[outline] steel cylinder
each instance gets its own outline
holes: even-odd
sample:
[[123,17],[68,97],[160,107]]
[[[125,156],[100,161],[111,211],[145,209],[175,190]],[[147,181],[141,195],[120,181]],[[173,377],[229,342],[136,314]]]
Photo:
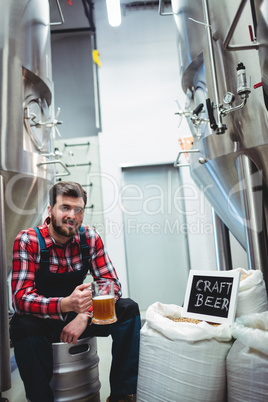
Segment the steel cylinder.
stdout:
[[47,194],[49,187],[54,184],[55,168],[51,165],[39,165],[49,159],[48,155],[51,150],[51,128],[46,127],[46,122],[52,120],[52,108],[53,90],[51,60],[49,5],[49,0],[0,0],[0,149],[1,207],[0,266],[1,274],[0,287],[1,299],[0,310],[1,322],[0,345],[0,392],[10,389],[9,332],[7,314],[7,285],[6,280],[12,266],[12,253],[15,236],[22,230],[40,223],[45,207],[48,203]]
[[55,402],[69,402],[74,401],[78,402],[87,401],[95,402],[99,401],[99,394],[100,387],[98,366],[99,360],[97,353],[97,341],[95,337],[90,337],[84,339],[78,340],[77,344],[55,343],[52,345],[53,349],[53,357],[54,361],[53,372],[53,376],[51,382],[51,386],[53,390]]
[[[190,158],[190,168],[192,177],[200,189],[204,191],[206,196],[218,215],[240,243],[246,250],[247,244],[243,219],[243,203],[239,187],[239,179],[236,167],[236,160],[239,155],[244,154],[250,158],[262,174],[263,181],[262,186],[266,225],[267,228],[268,207],[267,198],[268,172],[266,158],[268,143],[268,118],[265,101],[263,94],[266,90],[267,42],[267,0],[254,2],[257,25],[256,34],[256,44],[252,43],[248,27],[254,25],[250,3],[243,0],[236,2],[229,0],[218,2],[211,0],[196,1],[178,0],[172,0],[174,16],[174,21],[177,27],[178,51],[181,73],[181,83],[184,91],[189,90],[193,92],[193,100],[200,89],[198,77],[203,66],[205,72],[203,81],[205,81],[204,98],[210,98],[212,103],[213,111],[217,123],[226,125],[226,129],[219,132],[210,128],[209,122],[199,137],[195,135],[193,148],[198,149],[200,153],[191,153]],[[237,68],[240,63],[244,64],[243,77],[243,89],[246,88],[248,97],[243,107],[237,108],[243,102],[244,92],[237,85]],[[231,107],[237,107],[236,111],[221,114],[224,96],[228,92],[235,95]],[[263,89],[259,87],[253,88],[263,78]],[[206,159],[206,164],[200,164],[200,158]],[[229,46],[225,45],[227,36],[230,40]],[[231,26],[235,26],[234,31],[229,35]],[[192,104],[192,110],[198,105]]]

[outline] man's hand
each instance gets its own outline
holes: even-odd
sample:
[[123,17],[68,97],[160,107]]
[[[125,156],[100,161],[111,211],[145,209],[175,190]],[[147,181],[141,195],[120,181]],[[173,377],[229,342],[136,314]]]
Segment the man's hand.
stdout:
[[67,343],[71,343],[76,344],[79,337],[84,331],[86,329],[88,322],[88,316],[85,314],[78,314],[73,320],[64,327],[61,333],[60,338],[61,341]]
[[90,284],[82,284],[78,286],[77,286],[70,296],[61,299],[61,305],[60,303],[61,311],[62,313],[66,312],[73,311],[77,313],[83,313],[87,311],[90,307],[92,303],[92,294],[90,288],[89,290]]

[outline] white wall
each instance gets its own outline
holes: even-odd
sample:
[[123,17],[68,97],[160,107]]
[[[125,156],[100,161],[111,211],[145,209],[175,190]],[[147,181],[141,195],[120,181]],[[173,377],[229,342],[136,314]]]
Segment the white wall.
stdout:
[[119,196],[121,175],[120,164],[127,163],[158,163],[175,160],[178,150],[178,137],[177,120],[174,114],[176,110],[175,99],[178,95],[179,87],[179,71],[177,59],[175,28],[172,17],[159,17],[156,7],[151,10],[127,11],[122,17],[121,27],[113,28],[108,25],[105,0],[98,0],[95,4],[95,15],[98,49],[102,65],[99,70],[101,110],[103,130],[99,136],[100,144],[101,168],[102,173],[105,177],[103,181],[103,194],[105,217],[107,223],[106,238],[106,243],[109,253],[123,284],[124,295],[126,295],[127,283],[123,233],[117,234],[122,228],[122,213],[117,204],[113,207],[113,200],[117,201]]

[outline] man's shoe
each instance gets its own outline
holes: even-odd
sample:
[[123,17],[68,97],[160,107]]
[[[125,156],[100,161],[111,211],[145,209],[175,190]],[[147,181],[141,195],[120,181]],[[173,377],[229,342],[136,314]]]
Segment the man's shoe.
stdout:
[[116,396],[118,395],[113,395],[107,398],[106,402],[135,402],[136,400],[136,395],[132,394],[134,395],[122,395]]

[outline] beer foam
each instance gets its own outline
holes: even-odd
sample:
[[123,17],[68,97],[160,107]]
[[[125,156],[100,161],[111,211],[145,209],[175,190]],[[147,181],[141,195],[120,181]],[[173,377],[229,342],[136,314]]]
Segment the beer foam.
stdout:
[[111,295],[101,295],[93,297],[93,300],[101,300],[107,299],[111,299],[115,298]]

